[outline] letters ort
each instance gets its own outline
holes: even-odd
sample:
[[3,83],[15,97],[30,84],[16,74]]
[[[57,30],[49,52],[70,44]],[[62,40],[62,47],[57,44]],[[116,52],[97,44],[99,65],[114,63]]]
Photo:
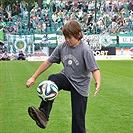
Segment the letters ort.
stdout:
[[107,55],[108,51],[93,51],[94,55],[94,56],[103,55]]

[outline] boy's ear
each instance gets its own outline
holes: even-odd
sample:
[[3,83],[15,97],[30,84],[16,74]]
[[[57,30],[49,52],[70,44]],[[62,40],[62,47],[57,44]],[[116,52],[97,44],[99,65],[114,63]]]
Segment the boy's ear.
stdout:
[[80,31],[78,36],[80,39],[81,33]]
[[79,39],[82,39],[83,37],[82,32],[79,32]]

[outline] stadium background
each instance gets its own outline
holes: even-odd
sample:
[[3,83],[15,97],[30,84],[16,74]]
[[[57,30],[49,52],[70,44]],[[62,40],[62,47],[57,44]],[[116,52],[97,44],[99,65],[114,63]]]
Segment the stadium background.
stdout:
[[95,0],[97,1],[92,0],[86,1],[82,0],[68,1],[69,0],[64,1],[54,0],[56,1],[42,0],[42,6],[39,2],[23,0],[21,1],[15,1],[11,4],[9,3],[4,6],[1,5],[0,25],[1,31],[0,29],[1,39],[0,37],[1,43],[1,54],[6,48],[12,59],[21,49],[25,53],[27,57],[36,55],[40,55],[41,52],[43,56],[49,56],[57,45],[64,40],[64,39],[61,33],[61,28],[65,23],[71,19],[77,19],[81,25],[84,36],[83,40],[91,47],[94,52],[96,59],[129,59],[133,57],[133,1],[115,1],[113,0],[109,1]]

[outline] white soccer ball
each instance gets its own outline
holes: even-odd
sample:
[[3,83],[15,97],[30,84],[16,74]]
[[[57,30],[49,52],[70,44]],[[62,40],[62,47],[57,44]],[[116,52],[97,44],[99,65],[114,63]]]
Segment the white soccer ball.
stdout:
[[56,98],[58,94],[58,89],[57,85],[53,82],[49,80],[44,80],[46,81],[42,81],[38,86],[37,89],[37,93],[39,97],[45,101],[50,101]]

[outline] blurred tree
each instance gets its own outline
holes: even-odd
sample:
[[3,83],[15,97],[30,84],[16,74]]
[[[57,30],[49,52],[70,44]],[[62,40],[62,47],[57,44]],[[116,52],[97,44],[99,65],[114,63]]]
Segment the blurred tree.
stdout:
[[37,0],[37,2],[40,8],[41,7],[42,9],[42,4],[43,0]]

